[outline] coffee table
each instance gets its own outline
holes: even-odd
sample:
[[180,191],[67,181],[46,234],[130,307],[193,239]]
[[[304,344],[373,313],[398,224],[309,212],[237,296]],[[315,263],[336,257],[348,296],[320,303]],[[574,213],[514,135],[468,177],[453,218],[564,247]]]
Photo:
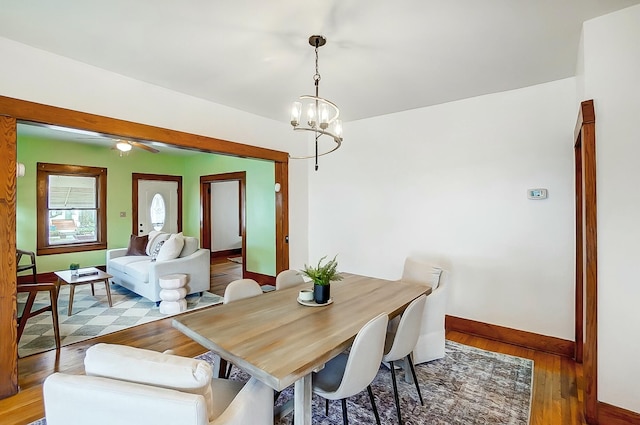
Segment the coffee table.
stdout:
[[70,290],[68,310],[68,316],[72,316],[72,309],[75,287],[78,285],[91,284],[92,295],[95,296],[94,283],[104,282],[108,300],[109,307],[112,307],[112,302],[109,279],[113,277],[113,276],[94,267],[84,268],[78,270],[78,276],[73,276],[71,270],[64,270],[54,272],[58,279],[58,284],[67,284],[70,286]]

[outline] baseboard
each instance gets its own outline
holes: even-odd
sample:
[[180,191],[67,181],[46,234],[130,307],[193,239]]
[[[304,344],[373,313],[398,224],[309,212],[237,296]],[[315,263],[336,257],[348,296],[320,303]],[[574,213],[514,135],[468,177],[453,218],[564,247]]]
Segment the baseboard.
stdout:
[[602,402],[598,402],[598,423],[602,425],[640,425],[640,414],[615,406]]
[[211,258],[232,257],[242,255],[242,251],[241,247],[236,249],[232,249],[216,251],[211,251]]
[[248,271],[244,271],[244,278],[247,278],[252,279],[256,281],[261,285],[275,285],[275,277]]
[[549,336],[542,335],[476,321],[447,315],[445,319],[445,329],[474,335],[501,342],[571,358],[574,358],[575,342],[571,341]]

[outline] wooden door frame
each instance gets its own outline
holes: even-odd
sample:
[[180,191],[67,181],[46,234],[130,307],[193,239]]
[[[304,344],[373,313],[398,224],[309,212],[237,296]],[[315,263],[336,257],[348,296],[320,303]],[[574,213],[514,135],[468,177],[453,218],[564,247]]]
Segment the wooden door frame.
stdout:
[[581,103],[574,136],[576,223],[575,329],[576,350],[575,354],[576,362],[583,362],[584,390],[584,413],[588,424],[598,424],[597,374],[597,315],[598,311],[597,286],[597,222],[595,113],[593,99]]
[[276,197],[276,272],[288,267],[289,260],[288,239],[288,194],[287,189],[289,155],[284,152],[128,121],[7,97],[0,95],[0,147],[3,153],[0,157],[0,244],[2,251],[0,271],[0,399],[18,393],[17,365],[16,280],[15,261],[16,239],[16,163],[17,121],[61,126],[97,132],[106,135],[118,135],[123,138],[152,141],[169,146],[174,146],[207,153],[215,153],[247,158],[274,161],[276,180],[283,187]]
[[212,230],[211,215],[212,197],[210,189],[211,184],[226,181],[239,181],[239,208],[240,234],[242,242],[242,276],[246,276],[246,177],[246,171],[241,172],[223,173],[212,175],[200,176],[200,194],[201,216],[200,233],[201,247],[211,249],[211,236]]
[[0,400],[16,393],[18,389],[17,357],[18,357],[17,345],[16,262],[16,144],[17,133],[15,117],[2,116],[0,111],[0,149],[2,153],[0,157],[0,218],[0,249],[3,254],[3,258],[0,262],[0,342],[0,395]]
[[183,201],[182,176],[136,173],[132,173],[132,234],[138,236],[139,234],[137,227],[139,222],[138,217],[139,212],[138,209],[138,184],[140,180],[165,181],[176,182],[178,186],[177,191],[177,224],[178,232],[181,232],[183,227]]

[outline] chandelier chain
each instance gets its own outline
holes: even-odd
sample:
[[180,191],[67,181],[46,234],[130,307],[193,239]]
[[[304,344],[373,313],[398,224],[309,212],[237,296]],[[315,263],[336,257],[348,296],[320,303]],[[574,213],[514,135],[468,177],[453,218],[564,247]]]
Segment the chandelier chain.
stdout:
[[315,74],[313,78],[314,78],[315,85],[317,86],[321,78],[321,76],[319,72],[318,57],[318,42],[316,39],[315,50]]

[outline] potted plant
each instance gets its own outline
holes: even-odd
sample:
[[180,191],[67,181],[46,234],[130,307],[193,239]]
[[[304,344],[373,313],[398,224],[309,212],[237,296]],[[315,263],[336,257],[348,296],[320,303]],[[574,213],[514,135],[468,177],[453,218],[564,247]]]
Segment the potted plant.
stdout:
[[71,263],[69,267],[69,268],[71,271],[71,275],[74,276],[78,276],[78,271],[80,267],[81,266],[77,263]]
[[339,281],[343,279],[337,270],[337,265],[336,257],[322,265],[322,261],[326,259],[326,255],[319,260],[317,267],[309,266],[305,264],[304,269],[300,271],[314,282],[314,301],[319,304],[324,304],[328,302],[330,298],[330,285],[331,281]]

